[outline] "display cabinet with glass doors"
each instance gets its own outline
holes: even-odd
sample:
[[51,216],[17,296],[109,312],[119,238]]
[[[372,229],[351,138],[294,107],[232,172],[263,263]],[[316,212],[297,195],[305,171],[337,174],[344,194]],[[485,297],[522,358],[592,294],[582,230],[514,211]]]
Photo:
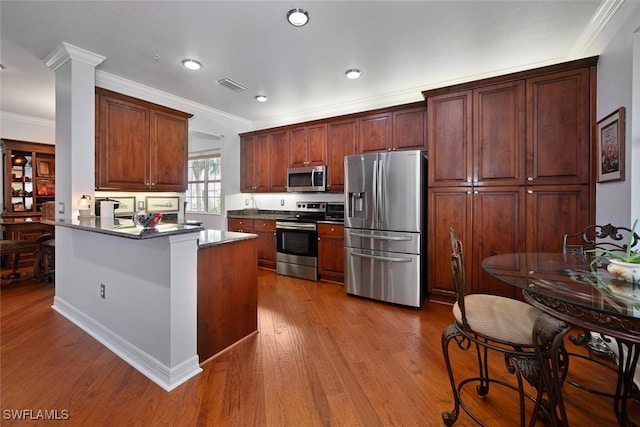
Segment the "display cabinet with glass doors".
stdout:
[[2,151],[3,183],[3,202],[2,217],[40,217],[43,203],[55,200],[55,145],[12,140],[2,139],[1,144]]

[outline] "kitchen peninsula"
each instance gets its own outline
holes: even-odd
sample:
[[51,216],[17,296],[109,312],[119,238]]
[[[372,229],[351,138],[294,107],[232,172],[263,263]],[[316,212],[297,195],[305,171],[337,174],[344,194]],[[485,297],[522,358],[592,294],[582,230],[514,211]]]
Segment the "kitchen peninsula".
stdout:
[[204,229],[199,226],[161,223],[154,229],[146,230],[127,219],[98,219],[86,221],[44,221],[56,227],[56,243],[61,242],[63,247],[72,248],[73,256],[56,257],[56,291],[53,308],[88,333],[161,387],[169,391],[201,372],[200,363],[257,330],[256,262],[255,235],[246,233],[233,233]]

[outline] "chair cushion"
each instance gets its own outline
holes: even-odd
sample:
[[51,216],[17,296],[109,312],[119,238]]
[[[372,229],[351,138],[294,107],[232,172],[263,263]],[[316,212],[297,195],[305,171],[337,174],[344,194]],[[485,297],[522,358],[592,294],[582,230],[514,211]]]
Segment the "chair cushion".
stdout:
[[[476,333],[498,340],[521,345],[532,345],[532,328],[536,319],[542,312],[538,309],[526,303],[505,297],[483,294],[471,294],[465,296],[465,308],[468,325]],[[462,315],[457,302],[453,308],[454,317],[458,323],[462,323]]]

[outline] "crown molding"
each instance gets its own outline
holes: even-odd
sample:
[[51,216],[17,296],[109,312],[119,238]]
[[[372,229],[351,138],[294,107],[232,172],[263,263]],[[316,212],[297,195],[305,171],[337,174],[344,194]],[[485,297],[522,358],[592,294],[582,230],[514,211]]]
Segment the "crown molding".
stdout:
[[252,122],[244,118],[230,114],[224,112],[159,90],[97,69],[96,74],[96,85],[106,89],[136,97],[144,100],[191,113],[195,115],[199,114],[203,115],[212,116],[240,124],[244,127],[248,126],[252,126]]
[[54,71],[55,71],[70,59],[79,61],[95,67],[103,62],[107,58],[105,57],[75,46],[65,42],[63,42],[43,60],[48,67]]
[[36,117],[17,114],[8,112],[0,111],[0,120],[8,120],[25,124],[41,126],[55,128],[55,120],[50,120]]
[[590,20],[589,23],[583,30],[572,47],[569,51],[568,58],[576,58],[584,55],[595,41],[603,30],[611,20],[620,7],[621,7],[625,0],[603,0],[602,2]]

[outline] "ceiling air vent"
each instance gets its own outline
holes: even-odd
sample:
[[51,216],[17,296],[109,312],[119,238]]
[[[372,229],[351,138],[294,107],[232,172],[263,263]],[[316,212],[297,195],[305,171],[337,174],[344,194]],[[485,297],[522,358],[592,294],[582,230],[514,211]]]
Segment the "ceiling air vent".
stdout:
[[217,83],[232,90],[236,92],[239,92],[247,89],[248,87],[245,86],[228,78],[225,78],[218,80]]

